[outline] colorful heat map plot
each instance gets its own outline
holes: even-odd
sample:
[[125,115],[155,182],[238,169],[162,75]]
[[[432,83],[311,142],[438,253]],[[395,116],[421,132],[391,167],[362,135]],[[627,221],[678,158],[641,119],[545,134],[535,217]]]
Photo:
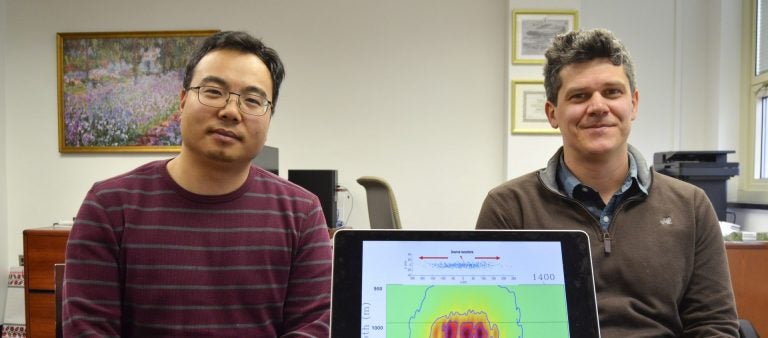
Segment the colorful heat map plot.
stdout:
[[569,331],[564,286],[559,284],[539,285],[411,285],[394,284],[386,286],[386,337],[393,338],[504,338],[546,337],[550,338],[569,337]]

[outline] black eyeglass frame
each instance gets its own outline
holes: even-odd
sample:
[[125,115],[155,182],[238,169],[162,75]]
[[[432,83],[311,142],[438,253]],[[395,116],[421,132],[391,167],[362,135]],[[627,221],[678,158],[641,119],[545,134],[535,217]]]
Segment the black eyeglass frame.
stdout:
[[[209,107],[216,108],[224,108],[228,104],[232,94],[237,95],[237,105],[238,111],[244,114],[252,116],[264,116],[271,109],[273,105],[271,101],[265,97],[260,95],[252,94],[248,94],[251,95],[263,97],[266,102],[262,114],[257,114],[249,113],[245,111],[241,108],[241,103],[240,99],[243,95],[242,93],[238,93],[227,90],[226,89],[214,86],[195,86],[187,88],[187,91],[197,90],[198,101],[202,104]],[[222,91],[223,93],[227,93],[227,98],[223,106],[214,106],[209,104],[203,103],[200,97],[200,88],[215,88]]]

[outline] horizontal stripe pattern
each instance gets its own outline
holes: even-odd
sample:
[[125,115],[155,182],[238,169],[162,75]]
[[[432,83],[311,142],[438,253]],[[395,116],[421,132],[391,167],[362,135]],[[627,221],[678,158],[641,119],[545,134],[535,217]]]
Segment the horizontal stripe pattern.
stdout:
[[316,197],[305,190],[254,166],[246,184],[231,194],[220,196],[198,196],[183,190],[170,179],[165,168],[165,161],[155,161],[124,175],[95,184],[82,204],[71,233],[67,250],[63,315],[65,333],[74,336],[95,331],[102,335],[144,336],[175,335],[240,336],[276,336],[291,332],[299,335],[326,336],[330,295],[330,244],[322,210]]

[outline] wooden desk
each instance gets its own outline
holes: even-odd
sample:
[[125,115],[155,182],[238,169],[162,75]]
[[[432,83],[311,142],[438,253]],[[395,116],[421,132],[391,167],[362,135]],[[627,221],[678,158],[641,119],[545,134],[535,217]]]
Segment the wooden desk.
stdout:
[[336,231],[343,229],[351,229],[351,227],[343,226],[345,227],[335,228],[328,228],[329,236],[331,240],[332,242],[334,237]]
[[739,317],[750,321],[761,336],[768,336],[768,266],[768,242],[726,242],[726,248],[731,276]]
[[64,263],[66,245],[69,234],[69,228],[63,227],[46,227],[44,228],[28,229],[23,231],[24,253],[25,299],[26,332],[28,338],[49,337],[54,337],[56,321],[54,265],[58,263]]

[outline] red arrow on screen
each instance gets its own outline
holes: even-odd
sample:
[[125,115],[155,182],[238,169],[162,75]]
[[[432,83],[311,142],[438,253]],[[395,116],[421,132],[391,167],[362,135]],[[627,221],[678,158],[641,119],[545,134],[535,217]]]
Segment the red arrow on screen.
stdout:
[[419,259],[423,259],[421,260],[428,259],[446,259],[449,257],[443,256],[420,256]]

